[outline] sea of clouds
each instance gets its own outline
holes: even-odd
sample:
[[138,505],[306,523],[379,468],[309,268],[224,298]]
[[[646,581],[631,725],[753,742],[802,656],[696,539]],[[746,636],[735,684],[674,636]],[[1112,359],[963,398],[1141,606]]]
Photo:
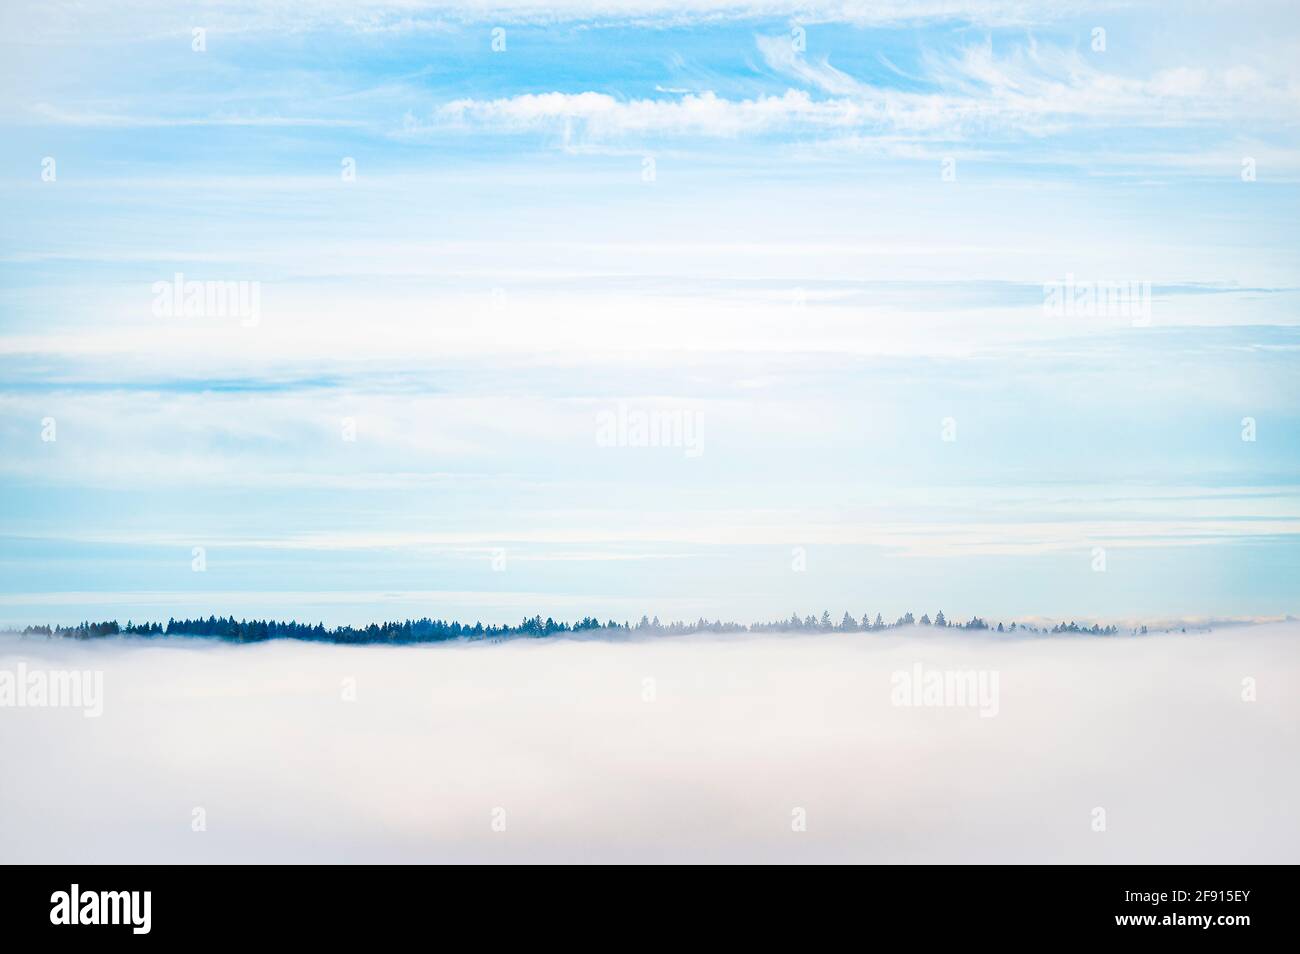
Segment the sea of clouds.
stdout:
[[[0,636],[0,676],[19,673],[102,673],[101,714],[72,705],[0,704],[0,859],[10,862],[443,862],[447,861],[1270,862],[1300,862],[1300,832],[1293,815],[1300,792],[1300,622],[1137,637],[1025,637],[913,629],[885,633],[537,640],[410,647],[352,647],[284,641],[242,646],[194,639],[69,641]],[[971,695],[951,691],[969,675]]]

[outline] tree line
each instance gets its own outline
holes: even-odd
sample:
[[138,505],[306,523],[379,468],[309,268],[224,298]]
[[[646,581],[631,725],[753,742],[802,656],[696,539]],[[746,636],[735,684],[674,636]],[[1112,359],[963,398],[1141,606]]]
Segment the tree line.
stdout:
[[[535,615],[515,625],[473,624],[429,618],[368,624],[363,627],[343,625],[328,628],[322,623],[306,623],[220,617],[169,619],[166,624],[155,622],[84,622],[71,626],[26,626],[22,635],[86,639],[118,636],[159,637],[207,637],[239,642],[258,642],[275,639],[291,639],[350,644],[408,644],[459,640],[496,640],[521,637],[534,638],[580,633],[611,633],[651,635],[683,635],[691,633],[790,632],[874,632],[916,625],[957,630],[993,630],[1000,633],[1081,634],[1108,636],[1118,634],[1118,626],[1083,625],[1063,622],[1049,628],[1012,622],[1008,628],[1001,621],[995,625],[977,616],[964,623],[948,621],[941,610],[933,619],[924,613],[918,622],[909,611],[890,624],[880,615],[863,614],[859,620],[846,611],[837,625],[826,610],[819,616],[792,614],[791,618],[748,625],[702,618],[693,623],[681,620],[666,623],[644,615],[636,625],[586,616],[573,624]],[[1146,626],[1130,632],[1145,634]]]

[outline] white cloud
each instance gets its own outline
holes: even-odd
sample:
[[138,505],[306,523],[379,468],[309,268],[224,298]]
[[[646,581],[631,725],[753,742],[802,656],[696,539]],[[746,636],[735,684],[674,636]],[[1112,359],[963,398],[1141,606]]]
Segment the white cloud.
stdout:
[[[529,526],[540,515],[524,511],[512,512],[510,525],[485,525],[463,530],[395,530],[317,531],[272,535],[205,534],[208,545],[241,549],[312,552],[352,552],[374,550],[430,552],[512,546],[587,548],[626,546],[719,547],[866,546],[883,548],[901,557],[938,557],[1088,553],[1091,546],[1117,550],[1135,548],[1200,546],[1300,534],[1300,516],[1295,513],[1295,499],[1284,494],[1251,505],[1259,516],[1241,517],[1231,500],[1202,506],[1204,513],[1188,517],[1187,501],[1152,499],[1139,502],[1150,517],[1087,519],[1087,505],[1057,508],[1069,519],[1023,520],[1011,515],[998,521],[963,522],[948,515],[941,523],[918,518],[854,519],[823,512],[774,512],[694,511],[689,523],[674,523],[674,514],[567,510],[565,527]],[[51,539],[123,546],[170,546],[182,550],[193,542],[193,534],[132,532],[128,533],[75,534]],[[644,558],[642,554],[585,549],[581,560]],[[0,597],[0,604],[40,602],[33,593]]]
[[442,128],[468,127],[504,131],[549,130],[563,135],[565,143],[647,135],[721,137],[803,131],[954,141],[992,135],[1042,135],[1079,127],[1204,124],[1251,118],[1284,122],[1294,117],[1298,87],[1284,77],[1269,81],[1251,67],[1237,66],[1214,70],[1186,67],[1163,69],[1144,78],[1107,73],[1072,50],[1031,43],[999,57],[989,43],[973,44],[952,55],[927,55],[924,76],[934,92],[917,92],[871,86],[832,66],[826,58],[811,60],[794,50],[787,37],[760,36],[755,40],[768,68],[812,90],[787,89],[784,93],[729,100],[710,91],[669,98],[620,99],[599,91],[529,93],[492,99],[459,98],[436,109],[432,127],[410,115],[403,132],[414,136]]
[[437,118],[445,124],[475,124],[515,130],[556,127],[570,134],[580,131],[597,137],[642,133],[689,134],[723,136],[755,133],[802,124],[824,127],[856,128],[883,117],[871,115],[871,106],[844,100],[815,101],[803,91],[789,90],[782,95],[740,100],[723,99],[712,92],[691,94],[675,99],[647,99],[619,100],[610,95],[596,92],[527,94],[490,100],[466,98],[453,101],[438,109]]

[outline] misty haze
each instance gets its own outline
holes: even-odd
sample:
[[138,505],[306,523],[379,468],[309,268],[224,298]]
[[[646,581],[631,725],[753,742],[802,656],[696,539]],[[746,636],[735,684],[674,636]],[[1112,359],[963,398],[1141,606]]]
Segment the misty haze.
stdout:
[[[0,791],[0,855],[13,862],[669,861],[1044,862],[1297,862],[1300,844],[1292,814],[1300,790],[1297,622],[1142,636],[1019,636],[909,628],[877,633],[535,639],[400,647],[355,647],[284,640],[246,646],[192,638],[85,640],[0,637],[0,671],[102,671],[102,715],[88,719],[76,708],[11,708],[0,721],[7,770]],[[916,673],[982,676],[970,697],[899,693]]]

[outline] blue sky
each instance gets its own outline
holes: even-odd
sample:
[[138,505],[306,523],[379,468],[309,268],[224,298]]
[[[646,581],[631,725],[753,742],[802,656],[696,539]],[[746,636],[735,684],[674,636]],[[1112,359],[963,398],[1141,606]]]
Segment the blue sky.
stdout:
[[[230,613],[350,622],[425,614],[509,621],[523,614],[767,618],[801,612],[1134,618],[1295,613],[1300,572],[1300,390],[1297,363],[1300,29],[1290,5],[951,3],[524,3],[447,5],[413,2],[266,4],[8,4],[0,15],[0,196],[0,623]],[[257,284],[257,313],[159,314],[157,287],[189,282]],[[1099,307],[1054,315],[1044,299],[1066,285],[1147,289],[1141,315]],[[601,438],[601,420],[688,423],[692,439],[655,447]]]

